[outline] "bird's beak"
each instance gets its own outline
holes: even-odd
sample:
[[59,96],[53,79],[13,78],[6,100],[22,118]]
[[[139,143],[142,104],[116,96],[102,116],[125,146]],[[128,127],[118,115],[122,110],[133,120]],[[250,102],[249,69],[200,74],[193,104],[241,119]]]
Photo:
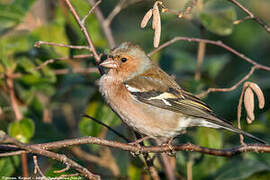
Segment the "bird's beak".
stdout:
[[104,62],[103,62],[100,64],[98,65],[100,66],[111,69],[116,69],[118,66],[116,62],[111,58],[106,59]]

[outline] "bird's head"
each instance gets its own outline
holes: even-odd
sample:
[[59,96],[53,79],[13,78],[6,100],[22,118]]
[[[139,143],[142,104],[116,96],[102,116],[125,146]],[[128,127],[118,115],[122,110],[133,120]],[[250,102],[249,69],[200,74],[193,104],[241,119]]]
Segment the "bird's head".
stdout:
[[121,44],[120,45],[120,46],[116,48],[111,50],[109,54],[107,59],[98,66],[100,66],[109,69],[108,73],[112,75],[117,76],[123,80],[128,80],[136,76],[145,72],[151,65],[151,61],[150,59],[142,49],[137,45],[135,45],[129,42],[125,42]]

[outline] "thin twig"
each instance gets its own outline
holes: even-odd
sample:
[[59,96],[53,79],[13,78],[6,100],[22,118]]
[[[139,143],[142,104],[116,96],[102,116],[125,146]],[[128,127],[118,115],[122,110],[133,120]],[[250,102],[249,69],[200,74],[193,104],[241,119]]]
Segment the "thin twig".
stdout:
[[204,42],[200,42],[198,47],[197,56],[197,65],[195,73],[195,80],[200,80],[201,76],[201,67],[204,59],[206,47],[206,44]]
[[164,4],[160,4],[162,8],[162,12],[166,12],[176,15],[179,19],[183,18],[187,15],[191,13],[192,9],[197,5],[197,1],[199,0],[192,0],[194,1],[190,1],[188,6],[184,7],[186,8],[184,9],[180,12],[167,8]]
[[48,178],[46,178],[46,177],[41,170],[38,164],[37,156],[35,155],[33,156],[34,168],[34,172],[35,174],[39,173],[39,175],[43,178],[41,179],[48,180]]
[[252,19],[250,16],[247,16],[243,18],[238,20],[236,20],[232,23],[235,25],[239,24],[247,20]]
[[263,20],[255,15],[245,7],[236,0],[227,0],[230,2],[236,5],[237,6],[249,16],[251,20],[252,19],[255,20],[258,24],[262,26],[269,34],[270,32],[270,26],[263,21]]
[[31,71],[35,71],[40,69],[49,64],[53,63],[57,61],[63,61],[72,59],[76,59],[89,58],[93,56],[92,54],[88,55],[77,55],[69,57],[64,57],[52,59],[47,60],[38,66],[32,69]]
[[161,153],[161,160],[164,166],[164,170],[167,178],[169,180],[176,180],[176,178],[174,172],[174,168],[172,168],[171,162],[169,160],[169,156],[167,154],[163,153]]
[[[92,53],[94,57],[97,64],[99,64],[100,60],[100,56],[99,56],[93,43],[91,37],[86,28],[82,22],[78,14],[71,3],[70,4],[70,0],[65,0],[65,2],[69,8],[75,19],[79,26],[80,26],[81,30],[83,33],[90,48],[89,49]],[[96,5],[95,4],[94,2],[92,6]]]
[[197,95],[197,97],[204,97],[211,92],[227,92],[235,90],[238,86],[239,86],[245,81],[253,74],[257,67],[255,66],[253,66],[250,70],[247,75],[246,75],[239,81],[231,87],[229,88],[210,88],[203,92]]
[[86,114],[85,114],[82,116],[90,119],[101,125],[105,127],[117,135],[128,143],[132,142],[131,141],[123,135],[112,128],[104,123]]
[[56,153],[45,150],[38,146],[29,146],[20,142],[13,138],[8,136],[2,131],[0,133],[0,142],[4,143],[8,143],[13,144],[24,150],[28,153],[32,153],[42,155],[61,162],[67,165],[68,165],[78,171],[80,174],[89,179],[99,180],[100,178],[99,176],[92,173],[87,169],[80,165],[74,161],[70,159],[66,156],[61,154]]
[[70,168],[69,164],[68,166],[67,164],[66,167],[62,169],[58,170],[55,170],[52,172],[57,173],[62,173],[68,171]]
[[89,47],[87,46],[81,46],[69,45],[61,43],[48,42],[44,41],[38,41],[36,42],[35,42],[34,46],[38,48],[40,48],[41,45],[55,46],[68,48],[73,49],[78,49],[82,50],[80,49],[85,49],[89,50]]
[[192,173],[193,175],[192,171],[193,161],[191,158],[189,161],[188,159],[187,166],[187,180],[191,180],[193,179],[192,176],[193,178]]
[[159,47],[155,49],[149,53],[148,52],[148,56],[151,56],[160,50],[178,41],[198,42],[203,42],[207,44],[212,44],[221,47],[234,54],[243,59],[251,64],[256,66],[257,69],[261,69],[266,71],[270,71],[270,67],[262,65],[256,62],[250,58],[246,56],[245,55],[240,53],[234,49],[229,46],[225,44],[221,41],[216,41],[204,39],[197,38],[181,37],[176,37],[172,39],[159,46]]
[[88,12],[81,21],[82,21],[83,26],[84,25],[86,20],[88,17],[94,10],[102,1],[103,0],[100,0],[95,3],[95,4]]
[[125,5],[126,0],[120,0],[119,2],[114,8],[105,20],[105,23],[109,26],[110,26],[112,21],[117,14],[122,10],[124,3]]
[[[14,81],[12,77],[13,71],[9,69],[6,75],[7,76],[6,83],[7,88],[11,103],[12,109],[14,112],[15,116],[15,120],[18,121],[22,120],[23,118],[23,116],[19,108],[19,105],[18,105],[15,93],[14,85]],[[28,172],[27,155],[24,153],[21,154],[22,173],[23,177],[28,177]]]
[[6,83],[8,90],[10,98],[12,108],[14,112],[16,120],[18,121],[22,119],[23,117],[22,113],[20,111],[19,106],[18,106],[16,97],[14,87],[14,83],[12,77],[11,79],[13,72],[11,73],[9,73],[5,76],[7,76]]
[[[241,128],[241,119],[242,105],[243,97],[245,89],[245,87],[243,87],[239,100],[237,110],[237,126],[240,130]],[[244,136],[241,134],[239,135],[240,139],[240,142],[243,146],[244,144]]]
[[[142,158],[143,156],[144,161],[146,164],[147,169],[149,174],[152,179],[153,180],[160,180],[160,178],[158,174],[157,170],[154,165],[154,161],[156,157],[156,156],[155,154],[152,158],[149,153],[143,153],[143,154]],[[134,134],[136,138],[136,140],[133,144],[139,146],[137,145],[141,146],[145,146],[145,144],[143,140],[142,139],[144,139],[140,134],[134,131]],[[141,138],[142,141],[140,141]]]
[[53,70],[53,73],[56,75],[62,75],[70,73],[84,73],[82,74],[87,73],[85,74],[92,73],[97,73],[99,72],[98,68],[92,67],[88,68],[81,68],[65,69],[61,69]]
[[118,3],[107,17],[105,20],[105,22],[108,26],[111,25],[112,22],[116,15],[117,16],[121,11],[122,10],[133,4],[143,1],[144,0],[135,0],[131,1],[131,0],[128,1],[124,0],[120,0],[119,3]]
[[144,154],[144,158],[149,172],[150,176],[153,180],[160,180],[160,178],[158,174],[157,170],[154,165],[154,161],[155,157],[153,157],[151,158],[149,154]]
[[[100,23],[102,27],[102,29],[109,44],[110,48],[114,48],[116,44],[111,30],[109,25],[106,23],[103,15],[100,9],[98,8],[100,7],[96,7],[94,11],[96,14],[97,18]],[[96,2],[94,1],[96,0],[88,0],[88,1],[92,7],[93,6],[94,6]]]

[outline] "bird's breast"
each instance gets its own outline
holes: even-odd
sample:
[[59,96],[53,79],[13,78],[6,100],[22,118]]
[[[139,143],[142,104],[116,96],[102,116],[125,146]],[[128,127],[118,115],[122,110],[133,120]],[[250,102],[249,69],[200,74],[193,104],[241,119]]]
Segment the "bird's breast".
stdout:
[[132,128],[136,131],[145,135],[153,137],[165,137],[167,138],[175,136],[182,130],[186,128],[184,126],[179,128],[180,122],[178,121],[184,118],[180,115],[182,114],[177,113],[150,105],[141,102],[133,98],[133,97],[127,90],[124,84],[108,76],[106,76],[101,78],[99,83],[101,92],[110,106],[126,124]]

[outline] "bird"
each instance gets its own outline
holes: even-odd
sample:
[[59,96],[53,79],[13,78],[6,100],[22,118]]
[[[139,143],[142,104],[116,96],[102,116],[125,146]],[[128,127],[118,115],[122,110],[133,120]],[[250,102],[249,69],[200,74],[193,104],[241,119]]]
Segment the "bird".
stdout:
[[218,117],[208,105],[200,99],[191,93],[181,88],[170,75],[165,72],[155,63],[151,59],[142,48],[137,45],[130,42],[123,42],[117,47],[111,50],[106,59],[98,65],[102,69],[103,73],[99,81],[99,90],[107,103],[126,125],[145,137],[153,138],[161,142],[168,142],[172,139],[180,134],[190,127],[199,126],[211,128],[219,128],[231,131],[246,136],[266,145],[267,142],[251,134],[233,126],[231,122]]

